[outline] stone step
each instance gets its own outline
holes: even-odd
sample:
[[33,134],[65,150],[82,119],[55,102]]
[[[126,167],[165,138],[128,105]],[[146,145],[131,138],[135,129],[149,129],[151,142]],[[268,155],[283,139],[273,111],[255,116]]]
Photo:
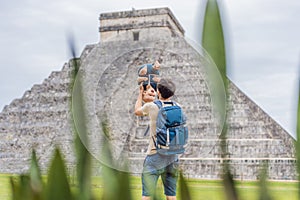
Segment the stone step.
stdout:
[[60,93],[68,91],[69,93],[70,89],[70,81],[66,82],[65,82],[48,85],[46,84],[37,84],[32,87],[31,90],[25,92],[23,96],[23,98],[26,98],[34,96],[37,94],[42,93],[49,93],[53,94]]
[[18,126],[20,128],[26,126],[38,126],[38,124],[48,124],[46,125],[55,124],[62,124],[66,123],[60,120],[64,117],[67,118],[69,114],[65,111],[61,112],[61,111],[58,112],[36,112],[30,113],[26,112],[22,113],[15,113],[16,115],[14,116],[10,115],[6,118],[5,122],[4,119],[2,122],[0,119],[0,127],[6,127],[6,128],[10,127],[14,127]]
[[[252,140],[240,139],[242,140],[235,139],[229,140],[228,141],[228,149],[231,158],[240,157],[254,157],[258,158],[265,157],[272,157],[278,155],[281,157],[290,157],[293,155],[284,151],[284,147],[279,149],[278,146],[283,146],[281,140],[254,139]],[[220,139],[216,138],[217,139],[189,139],[189,145],[186,152],[184,157],[192,158],[190,157],[198,158],[209,158],[220,157],[221,153],[220,146]],[[140,155],[145,153],[147,149],[149,140],[147,139],[138,139],[131,141],[130,150],[130,155]]]

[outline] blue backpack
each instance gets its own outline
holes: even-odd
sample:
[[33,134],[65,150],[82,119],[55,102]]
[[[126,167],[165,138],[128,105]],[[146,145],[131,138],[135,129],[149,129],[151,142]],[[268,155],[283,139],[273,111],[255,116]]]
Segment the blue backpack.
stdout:
[[164,102],[164,104],[172,104],[169,106],[163,106],[161,101],[157,100],[153,102],[158,106],[159,110],[157,118],[156,127],[156,140],[154,140],[155,145],[158,153],[165,155],[181,154],[184,153],[188,138],[188,129],[186,125],[186,117],[184,113],[180,106],[179,106],[174,102]]

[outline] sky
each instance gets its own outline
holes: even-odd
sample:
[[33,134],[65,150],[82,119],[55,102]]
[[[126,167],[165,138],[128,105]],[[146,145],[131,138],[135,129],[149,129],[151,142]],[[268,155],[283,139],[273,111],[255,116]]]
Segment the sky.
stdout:
[[[50,1],[32,0],[12,0],[0,2],[0,111],[15,99],[22,97],[25,91],[30,89],[34,84],[41,84],[43,80],[49,76],[52,71],[58,71],[62,69],[63,64],[69,60],[71,56],[68,50],[67,37],[69,33],[73,33],[79,56],[85,45],[98,43],[100,38],[98,30],[100,13],[136,9],[143,9],[161,7],[169,7],[185,30],[185,37],[198,42],[200,41],[199,27],[202,25],[200,17],[204,10],[204,0],[188,0],[184,1],[176,0],[154,0],[150,1],[132,0],[112,0],[108,1],[100,0],[54,0]],[[288,132],[295,137],[296,133],[296,114],[298,95],[298,78],[300,62],[300,0],[221,0],[220,5],[225,34],[228,64],[228,78],[277,122]]]

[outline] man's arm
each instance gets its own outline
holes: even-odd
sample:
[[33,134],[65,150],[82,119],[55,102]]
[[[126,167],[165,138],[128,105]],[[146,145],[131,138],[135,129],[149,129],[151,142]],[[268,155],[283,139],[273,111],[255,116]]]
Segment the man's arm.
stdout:
[[143,116],[144,115],[143,112],[142,107],[142,103],[143,91],[143,89],[144,91],[143,86],[141,82],[138,98],[137,96],[137,100],[135,106],[135,115],[139,116]]

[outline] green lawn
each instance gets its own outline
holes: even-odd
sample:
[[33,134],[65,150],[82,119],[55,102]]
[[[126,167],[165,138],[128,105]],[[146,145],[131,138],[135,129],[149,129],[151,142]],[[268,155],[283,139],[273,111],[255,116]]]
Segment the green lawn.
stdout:
[[6,200],[11,199],[11,195],[9,194],[11,194],[10,181],[10,176],[12,175],[0,174],[0,199],[2,200]]
[[[225,200],[224,195],[223,188],[220,181],[197,180],[191,179],[187,182],[190,190],[191,196],[198,200]],[[297,200],[297,182],[269,182],[268,188],[270,193],[274,200]],[[251,181],[246,181],[242,182],[237,180],[237,185],[239,197],[244,200],[253,200],[258,199],[259,190],[257,182]],[[9,177],[12,175],[0,174],[0,200],[10,200],[11,198],[10,184]],[[134,199],[141,199],[141,183],[139,177],[131,177],[131,191]],[[97,199],[100,199],[103,191],[103,183],[99,177],[93,177],[93,187],[92,189],[94,194]],[[162,186],[161,182],[158,182],[158,190],[163,198]],[[73,190],[76,190],[75,185]]]

